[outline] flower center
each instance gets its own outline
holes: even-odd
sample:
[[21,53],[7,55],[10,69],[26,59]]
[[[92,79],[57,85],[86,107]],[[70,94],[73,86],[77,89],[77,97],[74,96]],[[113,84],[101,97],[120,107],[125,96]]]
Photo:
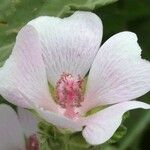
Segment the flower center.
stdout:
[[32,135],[27,139],[27,143],[26,148],[28,150],[39,150],[39,146],[37,137],[34,133],[34,135]]
[[58,81],[56,87],[56,100],[59,105],[63,108],[65,108],[65,110],[64,115],[70,118],[74,118],[77,114],[77,111],[76,113],[75,108],[80,107],[80,104],[84,99],[82,91],[82,85],[83,81],[79,76],[76,78],[75,78],[70,74],[62,74],[61,78]]

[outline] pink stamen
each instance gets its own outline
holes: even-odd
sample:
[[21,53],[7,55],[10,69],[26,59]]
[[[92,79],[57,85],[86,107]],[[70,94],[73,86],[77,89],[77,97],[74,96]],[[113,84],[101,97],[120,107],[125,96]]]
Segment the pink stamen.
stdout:
[[77,112],[75,112],[75,108],[80,106],[80,103],[84,100],[82,92],[82,85],[83,81],[80,77],[74,78],[69,74],[63,74],[59,80],[58,80],[56,88],[56,100],[59,105],[64,108],[65,108],[65,112],[64,114],[66,117],[73,118],[77,115]]

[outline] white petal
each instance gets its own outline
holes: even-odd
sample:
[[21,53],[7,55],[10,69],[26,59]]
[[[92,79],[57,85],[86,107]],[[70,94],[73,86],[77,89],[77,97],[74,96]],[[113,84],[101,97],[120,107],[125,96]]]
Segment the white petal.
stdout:
[[25,135],[26,135],[27,138],[37,133],[38,131],[38,124],[40,120],[32,113],[29,111],[20,107],[18,107],[18,112],[19,120],[20,122]]
[[114,133],[120,125],[122,120],[122,115],[127,111],[132,109],[141,108],[146,109],[150,109],[150,105],[147,104],[142,102],[135,101],[131,101],[129,102],[125,102],[111,106],[95,114],[86,118],[85,119],[83,124],[86,125],[86,126],[82,133],[87,142],[93,145],[101,144],[105,142],[111,138]]
[[90,71],[88,80],[86,93],[85,100],[83,104],[84,110],[88,110],[89,108],[94,107],[98,105],[104,105],[116,103],[123,101],[127,101],[136,98],[145,94],[150,90],[150,64],[148,61],[141,59],[141,50],[137,42],[137,38],[135,34],[130,32],[122,32],[113,36],[107,41],[102,46],[95,59]]
[[25,150],[25,141],[22,129],[18,119],[18,117],[14,110],[10,107],[8,105],[2,104],[0,106],[0,150]]
[[54,85],[55,85],[58,79],[63,72],[72,74],[73,76],[79,75],[82,77],[86,74],[89,69],[98,50],[102,37],[102,24],[100,18],[94,14],[90,12],[84,12],[76,11],[72,16],[62,19],[55,17],[46,17],[48,16],[38,18],[29,22],[29,24],[34,26],[37,30],[40,36],[43,51],[44,59],[46,65],[48,78],[50,82]]
[[42,118],[46,120],[48,122],[58,127],[59,128],[69,129],[69,130],[73,132],[77,131],[81,131],[82,129],[82,127],[79,122],[75,121],[72,120],[67,118],[64,116],[60,114],[58,114],[45,110],[41,108],[37,108],[36,110],[39,114],[41,117]]
[[46,72],[44,64],[42,57],[41,48],[37,32],[36,31],[32,26],[28,25],[21,29],[21,30],[18,34],[16,41],[16,43],[14,47],[11,55],[4,65],[0,70],[0,94],[6,99],[12,103],[23,107],[31,107],[28,102],[27,99],[28,99],[35,102],[44,107],[51,107],[50,103],[54,103],[50,100],[50,97],[48,89],[48,85],[47,81]]

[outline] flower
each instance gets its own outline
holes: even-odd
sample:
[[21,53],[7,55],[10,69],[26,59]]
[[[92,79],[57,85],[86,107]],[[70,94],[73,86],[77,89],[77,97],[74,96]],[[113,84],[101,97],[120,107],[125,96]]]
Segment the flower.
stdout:
[[[14,150],[18,149],[23,150],[38,150],[38,143],[36,134],[38,130],[37,127],[38,119],[34,118],[36,117],[32,115],[32,113],[22,108],[19,108],[18,106],[18,116],[16,113],[10,106],[5,104],[1,104],[0,107],[0,149],[3,150]],[[26,137],[26,141],[25,139]]]
[[[26,26],[22,28],[17,37],[16,42],[11,55],[4,65],[0,70],[0,94],[10,102],[22,107],[35,109],[42,118],[43,118],[48,122],[60,128],[70,129],[72,132],[81,131],[82,129],[82,134],[88,143],[95,145],[104,143],[110,138],[121,124],[122,116],[126,111],[137,108],[149,109],[150,105],[142,102],[134,101],[129,101],[147,93],[150,89],[150,63],[147,61],[141,58],[141,49],[137,42],[137,37],[134,33],[126,31],[118,33],[109,39],[100,47],[102,36],[102,23],[99,17],[90,12],[85,12],[77,11],[72,16],[62,19],[55,17],[46,17],[48,16],[39,17],[29,22]],[[106,107],[100,111],[86,117],[86,112],[98,106]],[[89,70],[89,73],[85,93],[83,89],[85,76]],[[48,82],[54,87],[54,95],[50,92]]]

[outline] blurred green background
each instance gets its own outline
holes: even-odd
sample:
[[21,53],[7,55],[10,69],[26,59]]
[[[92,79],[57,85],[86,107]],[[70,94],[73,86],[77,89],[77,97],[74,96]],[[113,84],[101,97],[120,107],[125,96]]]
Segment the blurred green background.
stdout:
[[[76,10],[88,10],[94,12],[101,17],[104,27],[104,35],[103,42],[112,35],[118,32],[126,30],[132,31],[137,34],[139,39],[139,43],[143,50],[142,57],[150,61],[150,0],[119,0],[121,1],[113,0],[0,0],[0,65],[2,66],[5,61],[8,57],[14,44],[17,33],[23,25],[32,19],[38,16],[43,15],[50,15],[62,17],[70,15],[72,13]],[[123,150],[150,150],[150,111],[138,110],[130,112],[130,116],[125,123],[128,129],[127,135],[120,140],[120,141],[113,145],[114,149]],[[150,95],[149,93],[144,96],[139,98],[139,100],[144,101],[150,103]],[[5,102],[0,97],[0,103]]]

